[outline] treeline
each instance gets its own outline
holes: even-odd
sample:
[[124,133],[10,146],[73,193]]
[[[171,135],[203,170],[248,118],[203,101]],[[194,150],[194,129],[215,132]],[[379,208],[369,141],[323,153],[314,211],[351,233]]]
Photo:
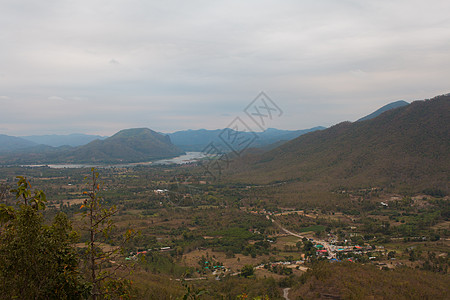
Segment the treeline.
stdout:
[[[9,191],[16,197],[16,203],[2,203],[7,200],[5,193],[1,194],[0,207],[0,299],[93,299],[116,298],[126,299],[131,297],[130,281],[118,276],[118,271],[123,272],[126,266],[120,259],[122,246],[110,247],[111,237],[111,232],[114,228],[111,218],[117,211],[114,207],[103,207],[103,201],[98,194],[100,187],[98,180],[98,173],[93,168],[90,188],[85,193],[87,198],[81,208],[81,230],[87,232],[90,237],[83,247],[75,247],[74,243],[79,240],[79,233],[73,230],[71,223],[64,213],[60,212],[53,217],[49,223],[45,221],[43,214],[46,208],[47,200],[45,193],[41,190],[32,190],[30,182],[24,177],[18,175],[16,188]],[[123,239],[125,243],[131,236],[130,231]]]

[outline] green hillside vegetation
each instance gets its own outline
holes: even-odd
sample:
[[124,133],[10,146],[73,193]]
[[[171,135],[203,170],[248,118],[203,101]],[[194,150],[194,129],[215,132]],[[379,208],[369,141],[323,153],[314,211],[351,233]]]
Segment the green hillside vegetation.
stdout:
[[373,119],[354,123],[344,122],[327,129],[306,134],[264,154],[247,156],[240,160],[228,170],[231,175],[227,180],[261,184],[267,184],[280,182],[297,183],[304,187],[316,189],[315,185],[326,186],[331,190],[341,187],[371,187],[378,186],[411,189],[419,191],[429,187],[448,191],[450,156],[449,130],[450,108],[450,96],[446,95],[423,101],[416,101],[409,105],[388,111]]

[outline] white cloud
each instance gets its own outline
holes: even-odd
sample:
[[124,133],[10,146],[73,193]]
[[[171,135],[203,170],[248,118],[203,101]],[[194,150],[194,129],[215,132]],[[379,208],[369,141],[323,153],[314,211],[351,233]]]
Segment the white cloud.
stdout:
[[[26,122],[42,122],[28,127],[71,130],[82,126],[83,118],[96,119],[102,130],[116,130],[114,118],[120,117],[121,126],[166,126],[171,128],[220,127],[211,116],[226,114],[236,115],[261,90],[267,91],[293,117],[285,116],[279,125],[294,129],[338,122],[346,118],[355,119],[390,101],[401,99],[414,100],[448,92],[448,79],[450,75],[450,1],[436,0],[425,2],[416,0],[346,1],[226,1],[146,1],[142,0],[120,1],[43,1],[20,0],[0,2],[0,37],[1,93],[53,119],[65,119],[62,126],[31,118]],[[149,121],[135,115],[152,115]],[[186,117],[170,119],[173,115]]]

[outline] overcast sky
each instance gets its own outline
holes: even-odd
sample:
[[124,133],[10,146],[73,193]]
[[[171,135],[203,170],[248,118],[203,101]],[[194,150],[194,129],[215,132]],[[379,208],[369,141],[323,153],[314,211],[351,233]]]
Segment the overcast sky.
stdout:
[[265,91],[283,111],[283,115],[270,121],[269,127],[285,129],[302,129],[320,125],[329,126],[345,120],[353,121],[390,102],[402,99],[408,102],[450,92],[450,0],[399,0],[355,1],[335,0],[218,1],[82,0],[1,0],[0,8],[0,133],[11,135],[86,133],[110,135],[123,128],[146,127],[167,133],[180,129],[223,128],[237,116],[245,117],[243,110],[261,91]]

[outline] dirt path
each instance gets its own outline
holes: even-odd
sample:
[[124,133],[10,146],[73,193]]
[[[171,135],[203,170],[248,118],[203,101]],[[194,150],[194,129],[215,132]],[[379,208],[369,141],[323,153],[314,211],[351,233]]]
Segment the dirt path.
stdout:
[[284,288],[283,291],[283,297],[287,300],[289,300],[289,297],[288,296],[290,288]]
[[[270,220],[271,220],[271,222],[275,224],[283,231],[288,234],[299,238],[303,238],[304,236],[301,235],[288,230],[285,228],[279,223],[272,218],[267,215],[266,214],[266,218]],[[336,254],[331,251],[331,245],[327,242],[323,240],[320,240],[316,239],[316,241],[323,245],[326,250],[328,251],[328,255],[332,258],[336,258]]]

